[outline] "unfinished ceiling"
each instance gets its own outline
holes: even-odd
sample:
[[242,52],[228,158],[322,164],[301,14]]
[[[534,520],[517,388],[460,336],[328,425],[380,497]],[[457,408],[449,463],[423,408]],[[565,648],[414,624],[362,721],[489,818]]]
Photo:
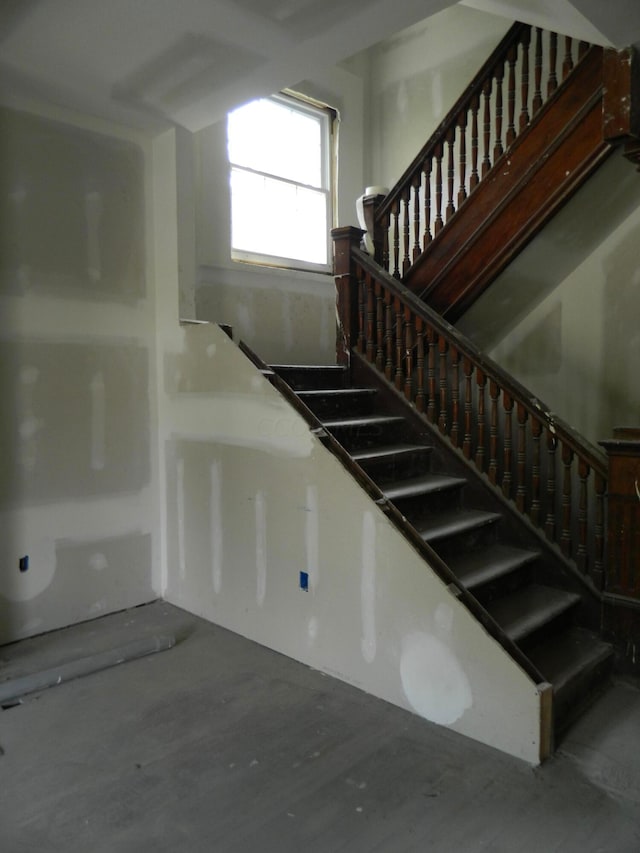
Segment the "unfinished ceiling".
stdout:
[[[222,117],[230,108],[250,98],[290,86],[453,4],[453,0],[178,0],[14,0],[3,0],[0,10],[0,99],[9,105],[15,97],[35,97],[135,126],[157,128],[176,123],[194,131]],[[490,13],[547,27],[587,40],[620,46],[640,40],[640,3],[634,0],[530,0],[464,0],[464,4]]]

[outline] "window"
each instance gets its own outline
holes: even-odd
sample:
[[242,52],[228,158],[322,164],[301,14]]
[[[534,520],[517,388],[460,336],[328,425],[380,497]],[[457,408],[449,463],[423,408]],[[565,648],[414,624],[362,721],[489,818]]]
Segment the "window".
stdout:
[[228,117],[228,153],[230,165],[231,205],[231,252],[232,259],[295,268],[328,271],[330,255],[329,235],[332,224],[331,147],[332,111],[281,95],[254,101],[235,110]]

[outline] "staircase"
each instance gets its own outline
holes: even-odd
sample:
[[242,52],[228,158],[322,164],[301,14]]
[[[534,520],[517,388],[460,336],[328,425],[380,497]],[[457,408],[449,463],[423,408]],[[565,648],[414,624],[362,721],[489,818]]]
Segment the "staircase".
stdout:
[[[472,598],[486,625],[491,625],[494,634],[539,683],[548,682],[552,686],[555,742],[575,717],[604,686],[612,668],[612,647],[598,638],[598,598],[591,587],[560,565],[551,548],[546,548],[511,516],[502,503],[425,424],[416,418],[411,406],[373,381],[350,385],[346,368],[338,366],[309,366],[275,365],[265,372],[285,380],[286,392],[317,430],[326,430],[345,452],[347,466],[373,484],[378,505],[391,505],[404,533],[413,534],[425,543],[426,553],[447,566],[463,592]],[[367,376],[364,362],[358,371],[360,380]]]

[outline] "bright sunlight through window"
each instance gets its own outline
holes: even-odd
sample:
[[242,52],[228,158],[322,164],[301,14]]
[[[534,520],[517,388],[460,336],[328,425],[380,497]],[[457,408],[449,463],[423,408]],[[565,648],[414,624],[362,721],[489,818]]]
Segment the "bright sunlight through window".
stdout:
[[280,96],[253,101],[228,115],[228,153],[230,162],[232,258],[283,266],[327,270],[329,261],[329,233],[331,225],[330,159],[330,112]]

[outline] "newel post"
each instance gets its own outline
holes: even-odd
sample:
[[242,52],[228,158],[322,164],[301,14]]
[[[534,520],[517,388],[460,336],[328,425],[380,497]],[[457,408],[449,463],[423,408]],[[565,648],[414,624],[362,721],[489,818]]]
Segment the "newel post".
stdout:
[[606,566],[604,590],[604,628],[620,649],[624,649],[624,668],[636,672],[640,671],[640,428],[616,428],[613,439],[599,442],[607,452],[609,461]]
[[603,139],[612,144],[623,144],[625,157],[640,168],[640,56],[632,46],[621,50],[605,49],[603,55]]
[[334,273],[336,284],[336,304],[337,314],[336,351],[338,364],[349,366],[351,348],[356,345],[358,334],[358,283],[355,275],[351,251],[353,247],[358,247],[363,234],[363,230],[350,226],[346,226],[331,230],[334,243]]

